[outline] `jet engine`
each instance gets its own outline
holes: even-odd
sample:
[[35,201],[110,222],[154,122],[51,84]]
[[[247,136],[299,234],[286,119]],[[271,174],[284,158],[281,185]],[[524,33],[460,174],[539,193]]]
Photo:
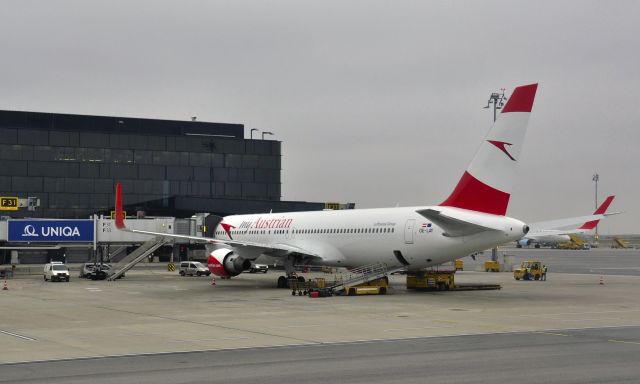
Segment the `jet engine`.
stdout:
[[521,239],[517,241],[517,247],[520,248],[524,246],[527,246],[531,244],[532,242],[532,240],[530,239],[528,239],[524,238],[526,239]]
[[250,268],[251,266],[251,260],[242,257],[236,254],[233,250],[221,248],[223,249],[218,249],[211,252],[208,258],[208,269],[214,274],[221,277],[230,277],[235,276]]

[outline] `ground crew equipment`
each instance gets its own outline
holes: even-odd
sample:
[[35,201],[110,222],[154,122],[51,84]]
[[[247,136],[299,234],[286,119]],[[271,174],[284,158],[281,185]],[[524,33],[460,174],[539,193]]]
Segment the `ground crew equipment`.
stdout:
[[485,260],[484,267],[486,272],[500,272],[500,265],[498,261],[488,260],[486,262]]
[[517,280],[540,280],[542,275],[542,262],[535,260],[527,260],[523,261],[520,267],[514,270],[514,278]]

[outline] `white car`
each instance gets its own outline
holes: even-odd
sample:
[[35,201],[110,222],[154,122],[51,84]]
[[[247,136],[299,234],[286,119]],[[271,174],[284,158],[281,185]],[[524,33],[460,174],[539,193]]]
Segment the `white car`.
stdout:
[[[79,277],[82,278],[86,278],[94,280],[103,280],[114,273],[113,268],[110,264],[102,263],[103,264],[89,262],[91,263],[86,263],[81,267]],[[121,278],[125,276],[124,272],[123,274],[117,278]]]
[[52,262],[44,265],[44,281],[63,281],[70,282],[70,273],[66,265],[61,262]]
[[188,275],[195,276],[193,275],[200,276],[204,275],[209,276],[211,273],[208,268],[201,263],[196,261],[191,261],[187,262],[181,262],[179,270],[179,274],[182,276]]

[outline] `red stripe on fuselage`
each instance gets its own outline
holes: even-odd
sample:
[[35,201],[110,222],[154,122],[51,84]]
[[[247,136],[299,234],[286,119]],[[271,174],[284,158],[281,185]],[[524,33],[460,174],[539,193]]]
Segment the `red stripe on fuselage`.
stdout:
[[466,171],[451,194],[440,206],[448,206],[460,208],[497,215],[505,215],[507,210],[510,194],[503,192],[483,183]]
[[516,88],[511,96],[508,100],[506,105],[503,108],[501,113],[518,112],[531,112],[537,88],[538,84],[529,84],[531,85],[520,86]]

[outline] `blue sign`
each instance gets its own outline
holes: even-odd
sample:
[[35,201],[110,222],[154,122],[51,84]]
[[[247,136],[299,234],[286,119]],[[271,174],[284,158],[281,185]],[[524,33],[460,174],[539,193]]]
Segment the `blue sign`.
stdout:
[[94,236],[94,220],[42,220],[27,219],[23,220],[8,220],[8,241],[13,242],[93,242]]

